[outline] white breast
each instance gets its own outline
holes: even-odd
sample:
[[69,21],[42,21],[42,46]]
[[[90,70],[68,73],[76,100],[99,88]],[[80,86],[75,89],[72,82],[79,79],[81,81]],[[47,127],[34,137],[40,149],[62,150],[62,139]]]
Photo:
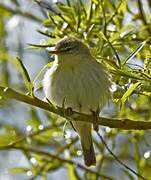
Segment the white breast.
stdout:
[[106,102],[108,99],[110,94],[109,89],[110,83],[102,65],[97,62],[93,60],[91,61],[85,61],[85,63],[81,63],[81,64],[76,66],[65,68],[55,62],[53,66],[45,73],[43,84],[45,93],[47,98],[58,106],[62,107],[64,101],[64,104],[65,108],[70,107],[74,110],[80,112],[87,113],[85,114],[90,114],[91,110],[95,111],[102,107]]

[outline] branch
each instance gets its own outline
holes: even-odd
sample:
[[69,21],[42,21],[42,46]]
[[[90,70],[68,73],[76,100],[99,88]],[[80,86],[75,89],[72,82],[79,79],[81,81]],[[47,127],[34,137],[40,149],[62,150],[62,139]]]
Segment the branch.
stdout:
[[[55,108],[54,106],[35,97],[33,97],[17,92],[14,90],[13,89],[0,86],[0,96],[2,96],[4,98],[12,99],[32,105],[36,107],[38,107],[44,110],[49,111],[65,118],[70,121],[82,121],[90,123],[93,123],[93,119],[91,115],[88,115],[76,112],[73,111],[73,115],[71,116],[66,116],[64,112],[65,111],[63,108],[57,107]],[[136,121],[125,118],[121,119],[117,118],[112,118],[98,117],[98,124],[104,126],[106,126],[112,128],[116,128],[128,130],[144,130],[151,129],[151,121]]]

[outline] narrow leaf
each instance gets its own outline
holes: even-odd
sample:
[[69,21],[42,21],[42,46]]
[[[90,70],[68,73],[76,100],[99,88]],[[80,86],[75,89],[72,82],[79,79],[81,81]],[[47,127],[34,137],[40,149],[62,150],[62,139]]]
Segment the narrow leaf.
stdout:
[[67,164],[66,167],[67,167],[68,175],[69,179],[75,180],[79,180],[78,179],[75,174],[74,168],[75,167],[69,164]]
[[23,76],[25,79],[25,83],[29,91],[30,95],[35,95],[33,93],[34,89],[33,84],[31,80],[27,70],[22,61],[18,56],[17,59],[21,67],[23,72]]
[[128,98],[133,92],[141,83],[142,82],[138,82],[134,84],[124,93],[124,94],[121,99],[122,104],[122,108],[123,108],[125,103]]
[[44,45],[40,44],[34,44],[28,43],[28,45],[32,48],[45,48],[53,46],[52,44],[42,44]]
[[31,82],[31,80],[27,70],[24,65],[22,61],[18,56],[17,58],[18,62],[19,62],[21,67],[23,71],[23,73],[25,77],[28,82]]
[[125,60],[123,64],[124,65],[134,57],[144,46],[146,43],[147,41],[148,40],[144,41],[141,43],[140,44],[134,51],[130,53],[130,54]]
[[100,34],[105,41],[107,41],[107,42],[115,55],[119,66],[120,68],[121,64],[120,58],[118,54],[119,53],[117,53],[115,48],[114,48],[112,44],[109,40],[102,31],[101,33],[100,31]]
[[123,76],[136,79],[140,80],[144,79],[135,73],[133,73],[129,71],[118,69],[115,70],[111,70],[112,73],[118,75],[119,76]]
[[10,167],[9,172],[14,174],[21,173],[25,173],[31,169],[27,168],[11,168]]
[[87,21],[90,22],[92,18],[93,9],[92,8],[93,2],[94,1],[90,0],[89,9],[88,7],[87,16]]

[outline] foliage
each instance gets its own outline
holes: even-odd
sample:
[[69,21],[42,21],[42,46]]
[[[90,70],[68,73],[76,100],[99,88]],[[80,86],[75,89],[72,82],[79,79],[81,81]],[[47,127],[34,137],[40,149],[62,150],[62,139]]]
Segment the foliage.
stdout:
[[[36,1],[33,6],[40,9],[39,10],[43,16],[43,20],[39,15],[35,15],[34,12],[23,11],[23,6],[19,0],[10,0],[10,7],[4,3],[0,3],[0,72],[0,86],[11,87],[19,90],[30,98],[35,98],[41,95],[41,81],[44,71],[53,64],[49,62],[46,66],[41,67],[41,71],[37,73],[36,77],[30,77],[28,70],[24,64],[24,58],[15,57],[12,54],[7,47],[7,39],[9,35],[7,28],[7,21],[17,15],[25,18],[29,21],[39,23],[39,28],[37,31],[47,40],[42,44],[30,44],[31,49],[34,53],[40,50],[54,45],[55,42],[66,35],[77,37],[87,44],[88,44],[93,55],[97,60],[105,64],[112,77],[113,102],[111,102],[112,109],[107,112],[107,116],[114,124],[114,118],[119,118],[135,120],[138,125],[141,121],[150,122],[151,118],[151,41],[151,15],[150,13],[151,5],[149,0],[145,4],[143,0],[132,1],[128,0],[90,0],[86,2],[81,0],[78,1],[74,0],[59,1],[55,3],[49,3],[46,1]],[[99,177],[106,179],[134,179],[134,175],[127,169],[118,167],[114,167],[113,162],[117,162],[107,151],[105,145],[96,138],[94,140],[98,164],[96,168],[89,169],[77,162],[82,159],[81,155],[80,146],[77,138],[69,124],[64,127],[65,120],[57,116],[58,112],[55,114],[48,112],[44,112],[30,106],[22,107],[25,113],[28,114],[26,133],[22,132],[19,127],[4,123],[1,125],[0,136],[0,150],[18,149],[22,151],[29,163],[29,167],[14,167],[9,171],[12,173],[25,173],[33,179],[39,176],[46,180],[47,175],[62,168],[66,169],[69,179],[99,179]],[[106,144],[111,144],[111,148],[122,161],[130,162],[129,166],[134,169],[146,179],[151,178],[150,165],[151,167],[150,154],[150,145],[149,141],[150,135],[148,131],[130,130],[122,130],[122,128],[118,128],[100,127]],[[4,88],[2,93],[0,93],[1,97],[0,102],[2,108],[10,108],[14,106],[10,101],[10,95],[3,97],[8,88]],[[17,84],[13,83],[11,75],[14,73],[9,66],[12,66],[20,80]],[[118,168],[120,173],[109,172],[108,169]],[[24,50],[24,48],[18,52],[21,57]],[[18,41],[18,45],[22,43],[22,38]],[[63,129],[65,130],[64,134],[65,138],[63,136]],[[22,99],[20,101],[27,102]],[[41,23],[44,28],[41,28]]]

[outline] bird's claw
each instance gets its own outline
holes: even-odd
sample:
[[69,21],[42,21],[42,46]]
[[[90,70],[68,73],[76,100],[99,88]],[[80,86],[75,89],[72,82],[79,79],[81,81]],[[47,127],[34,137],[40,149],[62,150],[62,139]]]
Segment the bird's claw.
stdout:
[[65,109],[65,114],[66,116],[70,116],[73,115],[73,112],[71,107],[67,107],[69,108]]

